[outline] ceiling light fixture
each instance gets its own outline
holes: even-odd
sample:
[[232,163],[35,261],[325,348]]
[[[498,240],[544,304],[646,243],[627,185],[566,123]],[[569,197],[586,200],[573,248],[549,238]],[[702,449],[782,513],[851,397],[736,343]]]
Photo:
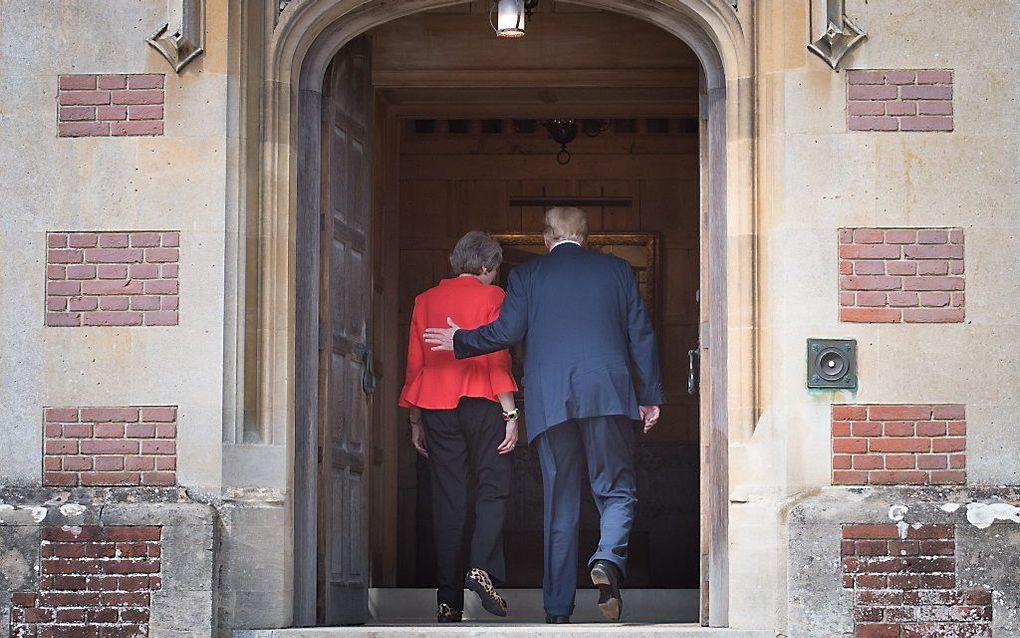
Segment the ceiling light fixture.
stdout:
[[[493,4],[490,10],[490,24],[499,37],[512,38],[518,38],[525,35],[526,22],[531,18],[539,0],[493,0]],[[495,12],[495,20],[492,19]]]
[[557,162],[562,165],[568,164],[571,159],[571,155],[566,146],[575,139],[579,130],[589,137],[595,137],[609,129],[611,123],[607,120],[597,119],[550,119],[540,121],[539,124],[546,128],[551,139],[560,144],[560,150],[557,156]]

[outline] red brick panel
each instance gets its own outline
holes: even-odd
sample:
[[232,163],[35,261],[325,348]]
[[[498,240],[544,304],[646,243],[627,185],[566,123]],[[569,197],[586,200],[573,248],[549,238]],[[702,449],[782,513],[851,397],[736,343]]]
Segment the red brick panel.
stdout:
[[955,533],[953,525],[906,525],[902,531],[894,524],[845,524],[842,529],[842,570],[843,586],[854,591],[855,638],[933,638],[938,637],[992,638],[992,593],[988,591],[960,591],[956,589]]
[[156,136],[164,134],[164,74],[90,74],[86,75],[61,75],[58,79],[58,137]]
[[834,485],[904,484],[913,485],[966,484],[966,423],[964,405],[936,404],[932,405],[832,405],[832,481]]
[[129,485],[167,486],[176,484],[177,406],[131,406],[127,407],[95,407],[45,408],[44,416],[43,484],[53,486],[106,486]]
[[841,228],[839,232],[839,287],[840,321],[859,323],[958,323],[964,321],[965,304],[964,251],[964,232],[962,228]]
[[952,131],[954,127],[953,112],[953,71],[947,69],[925,70],[851,70],[847,72],[847,122],[849,131]]
[[58,637],[110,638],[147,636],[151,607],[151,592],[161,589],[161,528],[157,526],[120,526],[112,527],[86,526],[85,527],[43,528],[40,550],[41,564],[40,587],[38,592],[16,592],[12,594],[11,637]]
[[179,231],[104,231],[100,232],[51,232],[47,234],[47,265],[46,326],[165,326],[178,325],[179,262]]

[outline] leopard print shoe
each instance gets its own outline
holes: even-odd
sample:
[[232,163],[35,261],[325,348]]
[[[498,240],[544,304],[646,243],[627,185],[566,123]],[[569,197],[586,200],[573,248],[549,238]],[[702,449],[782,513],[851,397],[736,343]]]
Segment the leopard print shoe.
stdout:
[[439,605],[437,616],[437,623],[458,623],[462,621],[462,611],[454,608],[445,603]]
[[466,577],[465,586],[478,595],[485,610],[494,615],[503,617],[507,615],[508,611],[508,606],[506,601],[495,589],[487,572],[478,568],[472,568]]

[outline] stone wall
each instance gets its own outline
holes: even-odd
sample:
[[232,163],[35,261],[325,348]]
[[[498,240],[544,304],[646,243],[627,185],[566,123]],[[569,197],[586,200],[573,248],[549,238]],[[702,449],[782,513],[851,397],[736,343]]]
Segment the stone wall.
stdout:
[[79,636],[112,635],[188,638],[206,638],[213,634],[214,582],[213,559],[217,535],[214,508],[190,500],[182,490],[164,488],[43,490],[0,488],[0,636],[27,637],[57,635]]
[[222,478],[221,455],[224,379],[227,193],[227,95],[228,3],[206,2],[206,52],[178,74],[144,39],[170,18],[167,2],[157,0],[113,4],[77,1],[56,3],[6,3],[0,36],[20,53],[4,57],[3,124],[0,128],[0,180],[4,185],[4,227],[0,239],[0,319],[6,327],[0,371],[4,412],[0,417],[0,485],[39,485],[42,479],[44,426],[41,416],[43,406],[178,406],[178,426],[189,435],[178,438],[176,477],[182,486],[218,495]]
[[[223,421],[227,317],[229,194],[228,15],[239,3],[205,2],[206,51],[178,74],[145,40],[162,25],[181,18],[165,0],[107,4],[75,0],[56,3],[1,3],[0,37],[10,45],[3,57],[5,81],[0,90],[0,179],[5,184],[0,252],[0,321],[5,327],[0,364],[0,574],[0,635],[87,635],[100,627],[110,636],[113,612],[125,633],[204,638],[214,634],[214,558],[220,554],[215,507],[221,507]],[[109,538],[159,529],[159,556],[129,557],[137,544],[85,543],[60,538]],[[120,570],[157,569],[142,588],[142,573],[114,574]],[[86,552],[85,558],[45,556],[49,551]],[[136,596],[138,605],[117,605],[113,595]],[[112,548],[122,557],[88,556]],[[50,567],[75,571],[49,573]]]
[[[1013,353],[1020,338],[1020,242],[1014,204],[1020,197],[1018,40],[1001,37],[1004,25],[1020,24],[1020,5],[990,0],[951,3],[846,1],[846,11],[869,35],[834,71],[807,50],[810,3],[713,3],[702,15],[722,42],[739,42],[726,51],[729,141],[726,237],[722,238],[731,290],[753,281],[754,298],[729,300],[730,315],[755,329],[730,333],[731,343],[754,343],[753,356],[730,358],[730,624],[814,637],[854,632],[855,591],[842,582],[844,531],[853,525],[953,526],[956,585],[952,593],[991,592],[991,628],[996,636],[1019,634],[1015,512],[1020,463],[1009,451],[1020,447],[1020,372]],[[0,35],[11,51],[3,57],[0,182],[4,184],[4,228],[0,238],[0,322],[5,328],[0,366],[0,484],[20,489],[2,493],[0,512],[0,633],[11,627],[10,593],[37,619],[48,615],[27,593],[45,591],[37,578],[43,527],[161,527],[160,587],[151,591],[149,634],[210,636],[215,617],[221,628],[286,625],[291,617],[287,439],[294,409],[282,391],[267,419],[277,444],[270,453],[246,457],[242,405],[243,370],[276,361],[284,384],[292,381],[288,350],[245,353],[244,320],[255,314],[238,285],[273,259],[288,265],[295,254],[284,215],[278,244],[267,243],[255,212],[264,204],[245,180],[266,156],[292,158],[301,145],[263,119],[288,103],[258,104],[264,54],[287,57],[271,47],[275,17],[253,10],[258,3],[206,2],[206,52],[178,74],[143,40],[169,18],[165,0],[107,4],[76,0],[57,3],[6,2]],[[178,406],[174,488],[125,490],[39,489],[45,477],[46,407]],[[966,450],[944,450],[949,471],[965,452],[966,484],[951,486],[838,486],[833,430],[833,405],[966,406]],[[178,245],[176,270],[159,261],[159,277],[176,281],[180,291],[161,295],[158,321],[125,316],[88,322],[89,312],[157,312],[130,267],[157,264],[142,260],[88,263],[86,237],[142,237],[157,231]],[[806,337],[856,338],[861,382],[855,391],[807,391],[803,356]],[[859,246],[896,246],[889,233],[946,234],[946,255],[911,261],[911,257],[840,255],[841,246]],[[856,289],[847,277],[952,278],[943,289]],[[258,292],[293,300],[294,281],[284,276]],[[937,461],[918,449],[914,467],[933,480]],[[80,295],[76,281],[107,291],[106,276],[126,291]],[[287,308],[261,329],[286,334]],[[241,25],[265,24],[257,38],[240,41]],[[64,320],[73,326],[47,324],[47,307]],[[864,437],[884,442],[898,436],[894,430]],[[907,318],[938,315],[948,321],[915,323]],[[892,458],[878,445],[884,471]],[[905,602],[907,591],[881,594]],[[981,528],[992,514],[1008,518]]]
[[[754,311],[759,316],[758,411],[745,442],[731,450],[731,523],[735,578],[731,586],[735,622],[748,627],[771,613],[791,636],[853,636],[853,593],[839,582],[842,525],[889,523],[889,506],[915,502],[934,488],[904,486],[934,480],[965,481],[969,495],[953,497],[958,503],[1005,501],[1020,482],[1020,462],[1003,451],[1019,444],[1020,404],[1011,388],[1020,386],[1020,369],[1009,352],[1020,335],[1020,261],[1020,239],[1011,202],[1020,195],[1017,177],[1020,75],[1011,61],[1020,51],[1015,41],[992,47],[979,45],[1002,24],[1020,20],[1020,7],[993,2],[935,4],[912,0],[892,4],[846,0],[846,14],[868,34],[834,72],[804,47],[808,10],[826,3],[777,3],[760,9],[758,108],[757,164],[763,170],[752,196],[760,208],[755,227],[760,297]],[[993,634],[1016,634],[1015,623],[1004,610],[1015,586],[991,576],[1012,560],[1002,548],[1017,536],[1011,521],[981,531],[968,524],[962,508],[950,517],[933,502],[910,507],[909,523],[955,524],[960,591],[993,590]],[[919,429],[936,433],[938,426],[904,418],[886,432],[885,423],[860,418],[861,440],[845,443],[832,411],[871,406],[927,406],[965,405],[965,434],[917,436]],[[807,390],[804,357],[807,337],[856,339],[859,386],[853,390]],[[988,581],[966,581],[977,559],[990,575]],[[909,130],[923,110],[931,131]],[[783,556],[774,569],[761,556]],[[852,487],[886,481],[894,486]]]
[[898,488],[828,489],[800,500],[789,513],[789,638],[837,636],[921,638],[1011,636],[1020,634],[1020,596],[1013,575],[1020,564],[1020,536],[1014,531],[1020,512],[1011,505],[1020,495],[1016,488],[956,488],[903,490]]

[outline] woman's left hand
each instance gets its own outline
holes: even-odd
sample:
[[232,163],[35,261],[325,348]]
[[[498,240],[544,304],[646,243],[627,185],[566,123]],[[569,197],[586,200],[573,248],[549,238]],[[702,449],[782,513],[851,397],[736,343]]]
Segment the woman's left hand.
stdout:
[[513,451],[516,445],[518,438],[518,424],[517,419],[506,422],[506,432],[504,440],[497,448],[499,454],[502,455],[507,454]]
[[411,442],[416,451],[424,457],[427,458],[429,457],[424,429],[422,424],[420,421],[416,422],[410,422],[411,434]]

